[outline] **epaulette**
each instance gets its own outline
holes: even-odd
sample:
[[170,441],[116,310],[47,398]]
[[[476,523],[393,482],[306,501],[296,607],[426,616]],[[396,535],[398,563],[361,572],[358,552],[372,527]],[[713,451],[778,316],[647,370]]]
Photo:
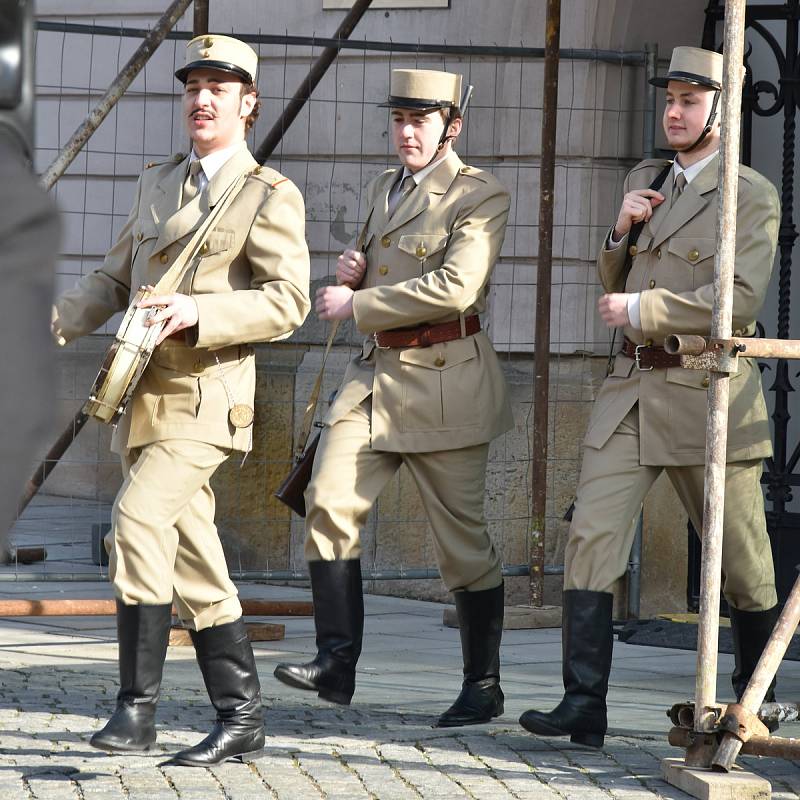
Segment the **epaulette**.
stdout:
[[180,163],[187,156],[182,153],[177,153],[165,160],[161,161],[153,161],[149,162],[145,165],[145,169],[150,169],[157,166],[170,163]]
[[463,165],[459,170],[460,174],[477,179],[487,184],[488,180],[484,171],[468,165]]
[[258,165],[251,171],[251,175],[257,176],[264,181],[274,189],[282,183],[289,181],[289,178],[281,175],[274,170]]

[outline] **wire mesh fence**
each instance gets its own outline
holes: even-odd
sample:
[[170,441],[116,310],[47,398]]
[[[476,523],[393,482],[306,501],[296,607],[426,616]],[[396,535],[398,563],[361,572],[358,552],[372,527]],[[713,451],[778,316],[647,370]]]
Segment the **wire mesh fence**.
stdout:
[[[512,203],[505,243],[493,276],[485,328],[500,355],[511,391],[516,427],[491,445],[485,508],[491,533],[511,581],[512,595],[523,601],[527,593],[534,337],[543,53],[537,49],[349,40],[267,163],[295,181],[306,200],[306,232],[312,259],[312,289],[332,280],[338,253],[354,242],[367,210],[365,188],[370,179],[396,163],[388,132],[388,111],[377,106],[386,96],[392,67],[445,69],[461,73],[476,89],[456,151],[465,162],[490,171],[511,191]],[[561,56],[556,170],[546,562],[550,573],[559,573],[567,527],[562,518],[576,485],[582,436],[594,390],[604,372],[609,336],[594,316],[598,290],[594,266],[597,250],[619,203],[622,176],[641,155],[647,115],[643,53],[564,51]],[[288,342],[257,346],[258,380],[254,450],[243,464],[234,457],[215,476],[218,524],[234,578],[284,581],[304,575],[303,524],[270,495],[290,467],[295,435],[320,361],[327,328],[312,315]],[[173,31],[53,189],[63,214],[65,231],[58,277],[60,291],[100,264],[128,214],[138,175],[146,163],[164,161],[187,149],[174,70],[181,64],[188,31]],[[0,572],[3,579],[105,578],[105,568],[91,552],[92,535],[109,522],[110,505],[120,481],[118,462],[108,449],[110,432],[92,422],[79,436],[14,529],[15,543],[47,547],[47,561],[30,567],[17,563]],[[44,171],[137,46],[146,31],[40,21],[37,34],[37,170]],[[362,534],[364,575],[381,582],[377,590],[440,598],[431,536],[411,476],[402,469],[382,494]],[[262,111],[247,140],[255,151],[327,40],[234,32],[258,50]],[[59,351],[58,423],[64,425],[84,400],[118,319],[112,319],[102,330]],[[323,397],[336,388],[348,361],[360,348],[360,335],[350,326],[340,334],[327,368]]]

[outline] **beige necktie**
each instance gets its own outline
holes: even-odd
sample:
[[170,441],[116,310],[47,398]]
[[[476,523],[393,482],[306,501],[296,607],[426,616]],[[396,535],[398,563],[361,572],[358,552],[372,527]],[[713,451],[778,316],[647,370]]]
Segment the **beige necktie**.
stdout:
[[672,204],[674,204],[685,188],[687,184],[686,173],[682,171],[675,177],[672,196]]
[[416,182],[412,174],[403,179],[400,185],[391,192],[388,202],[388,211],[390,218],[397,208],[409,195],[416,185]]
[[199,192],[199,174],[202,170],[202,165],[199,159],[190,163],[187,175],[183,185],[182,206],[191,201]]

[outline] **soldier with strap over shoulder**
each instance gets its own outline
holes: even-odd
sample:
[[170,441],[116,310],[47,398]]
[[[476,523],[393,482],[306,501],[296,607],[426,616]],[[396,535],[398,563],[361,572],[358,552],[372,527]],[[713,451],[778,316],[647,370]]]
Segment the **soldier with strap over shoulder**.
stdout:
[[438,717],[439,727],[483,723],[503,712],[503,696],[499,683],[499,651],[503,622],[504,595],[500,559],[488,533],[483,508],[489,442],[513,426],[505,380],[497,357],[478,317],[485,309],[488,283],[504,239],[510,195],[491,174],[464,165],[451,147],[461,128],[461,75],[430,70],[392,70],[390,93],[391,133],[401,167],[383,172],[369,186],[363,251],[346,250],[338,260],[336,285],[319,289],[315,306],[322,320],[352,319],[366,337],[361,353],[350,364],[325,422],[306,495],[306,553],[312,580],[318,653],[307,665],[279,665],[274,674],[289,685],[318,692],[323,699],[348,704],[354,692],[356,664],[361,650],[363,618],[359,531],[383,487],[404,463],[414,478],[432,528],[439,568],[446,587],[455,593],[464,662],[462,691],[451,708]]
[[[612,586],[625,572],[637,518],[647,491],[665,470],[698,532],[702,529],[708,374],[681,367],[679,357],[666,353],[661,346],[670,333],[711,334],[720,131],[716,116],[721,91],[722,55],[694,47],[677,47],[673,53],[668,74],[651,82],[667,89],[663,123],[667,141],[677,154],[659,190],[652,184],[670,163],[649,159],[637,165],[626,178],[622,206],[601,250],[597,269],[605,292],[599,300],[599,312],[607,326],[624,328],[625,342],[596,398],[584,442],[583,462],[565,556],[563,639],[564,700],[551,712],[526,711],[519,722],[528,730],[539,735],[570,736],[574,742],[601,747],[607,726],[606,700],[612,655]],[[723,591],[730,608],[736,666],[731,680],[737,699],[741,697],[776,620],[775,578],[760,483],[762,459],[771,454],[770,432],[758,365],[751,359],[741,359],[739,373],[731,376],[723,546]],[[733,313],[734,336],[753,336],[768,286],[776,247],[780,212],[776,189],[756,171],[742,165],[739,173]],[[628,239],[643,224],[635,244]]]
[[192,143],[191,154],[150,166],[140,177],[132,210],[101,268],[84,277],[55,303],[53,331],[62,344],[93,331],[130,303],[139,286],[154,286],[181,254],[227,190],[245,174],[249,175],[213,226],[175,291],[140,302],[158,310],[151,322],[165,321],[158,343],[116,431],[113,444],[122,457],[124,481],[114,504],[108,545],[117,610],[121,686],[112,718],[90,739],[93,746],[110,751],[145,750],[155,744],[155,714],[169,634],[172,603],[190,632],[217,721],[209,737],[172,757],[175,764],[206,767],[229,759],[248,760],[261,754],[264,738],[260,685],[237,594],[214,523],[214,498],[209,479],[232,452],[251,449],[256,373],[253,343],[283,339],[301,325],[309,309],[309,256],[305,238],[305,204],[296,186],[271,169],[260,167],[247,148],[245,134],[258,112],[258,95],[255,85],[258,56],[250,46],[232,37],[205,34],[188,42],[186,62],[175,74],[184,85],[182,112]]

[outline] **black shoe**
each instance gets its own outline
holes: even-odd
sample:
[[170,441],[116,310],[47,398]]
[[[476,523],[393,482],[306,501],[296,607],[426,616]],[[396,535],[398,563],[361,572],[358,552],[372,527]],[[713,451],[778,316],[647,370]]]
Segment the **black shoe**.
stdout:
[[[741,700],[764,648],[768,642],[779,615],[779,610],[777,605],[765,611],[742,611],[729,604],[729,609],[735,661],[735,666],[731,679],[737,702]],[[772,680],[763,702],[768,703],[775,702],[776,679]],[[770,732],[776,731],[779,726],[777,721],[765,723]]]
[[459,626],[464,667],[464,679],[460,694],[452,706],[439,717],[435,727],[452,727],[485,723],[504,713],[504,697],[499,680],[499,652],[503,627],[504,605],[504,586],[502,582],[497,588],[473,592],[459,591],[454,594]]
[[570,736],[571,742],[598,748],[602,746],[607,728],[606,700],[613,648],[612,614],[613,594],[581,590],[568,590],[563,593],[562,649],[563,653],[562,669],[565,692],[563,699],[553,711],[547,713],[531,710],[524,712],[520,718],[520,724],[531,733],[547,736]]
[[348,706],[355,689],[355,672],[362,645],[364,617],[361,568],[359,559],[318,561],[309,562],[316,632],[317,655],[312,661],[297,665],[282,663],[275,668],[274,676],[283,683],[292,687],[317,692],[321,699]]
[[126,605],[117,599],[117,619],[119,654],[120,689],[117,696],[117,707],[107,724],[90,738],[92,747],[109,751],[141,751],[149,749],[156,742],[155,715],[168,643],[171,619],[171,604],[155,605]]
[[265,740],[260,686],[252,648],[242,618],[234,622],[190,632],[209,697],[218,714],[212,733],[196,745],[178,753],[165,763],[173,765],[208,767],[230,760],[251,761],[262,756]]

